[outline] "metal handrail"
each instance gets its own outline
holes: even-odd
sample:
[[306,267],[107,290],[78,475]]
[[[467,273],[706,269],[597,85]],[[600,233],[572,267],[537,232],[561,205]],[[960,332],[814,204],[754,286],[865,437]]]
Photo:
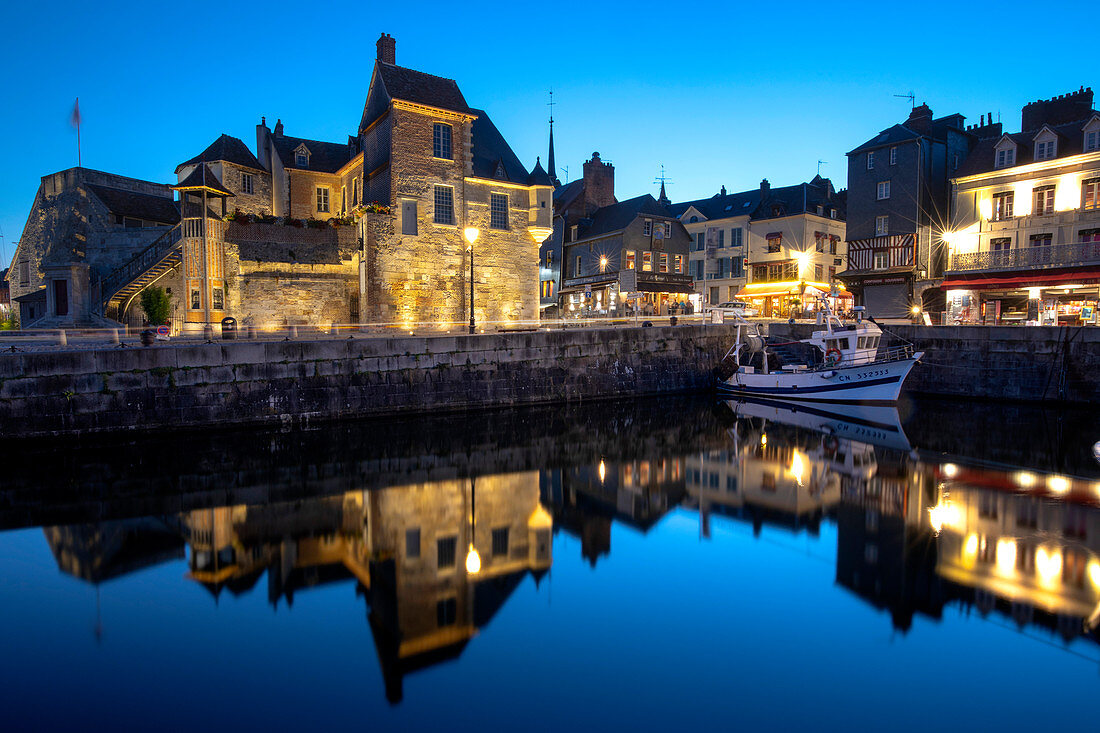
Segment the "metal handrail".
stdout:
[[1057,245],[1040,245],[993,251],[983,251],[952,255],[949,271],[963,271],[1026,268],[1041,268],[1079,264],[1100,263],[1100,241],[1084,241],[1074,243]]
[[169,253],[180,241],[178,234],[181,226],[178,224],[156,239],[150,245],[121,266],[99,280],[100,301],[104,305],[127,284],[131,282],[166,257]]

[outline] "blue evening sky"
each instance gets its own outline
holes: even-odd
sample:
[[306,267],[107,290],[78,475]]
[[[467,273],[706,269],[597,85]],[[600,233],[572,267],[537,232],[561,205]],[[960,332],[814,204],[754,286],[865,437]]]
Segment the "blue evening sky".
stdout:
[[471,106],[487,110],[527,167],[547,151],[547,90],[554,87],[556,151],[560,178],[576,178],[593,150],[616,166],[616,192],[620,199],[658,190],[653,181],[665,164],[673,201],[710,196],[723,184],[733,191],[754,188],[764,176],[777,186],[812,179],[819,159],[838,188],[846,184],[846,152],[909,114],[909,101],[892,96],[913,90],[938,116],[958,111],[974,124],[983,112],[1000,113],[1008,129],[1016,131],[1022,104],[1100,83],[1088,72],[1086,5],[1059,6],[1058,21],[1036,22],[1034,2],[889,4],[632,2],[474,3],[286,3],[87,3],[62,0],[54,3],[7,3],[0,9],[2,86],[0,135],[7,145],[0,169],[0,219],[6,264],[24,225],[41,176],[76,165],[76,138],[69,121],[74,98],[80,96],[84,166],[156,181],[172,182],[174,168],[225,132],[255,147],[255,126],[261,115],[282,119],[289,135],[343,142],[357,127],[381,31],[396,36],[398,64],[456,79]]

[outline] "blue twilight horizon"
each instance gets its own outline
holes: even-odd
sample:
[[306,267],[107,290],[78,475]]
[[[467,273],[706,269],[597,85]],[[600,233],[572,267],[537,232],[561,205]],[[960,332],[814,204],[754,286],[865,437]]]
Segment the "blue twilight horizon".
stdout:
[[[665,165],[670,199],[681,201],[756,187],[764,176],[775,185],[791,185],[822,173],[843,189],[847,176],[846,152],[908,115],[910,90],[938,116],[959,112],[972,124],[989,111],[1011,131],[1018,131],[1022,105],[1097,83],[1086,69],[1085,5],[1078,24],[1035,22],[1035,4],[978,2],[965,7],[937,1],[918,8],[794,3],[784,5],[683,3],[559,3],[536,6],[491,2],[457,6],[449,2],[367,7],[349,2],[323,6],[326,12],[276,0],[256,6],[201,2],[153,7],[143,3],[82,4],[66,0],[48,7],[13,3],[0,11],[7,37],[0,48],[5,84],[0,130],[9,147],[0,174],[0,267],[8,265],[42,175],[77,165],[77,142],[70,120],[74,98],[80,97],[83,166],[160,182],[175,182],[174,166],[200,152],[224,131],[255,148],[255,124],[282,118],[288,135],[341,142],[357,129],[380,32],[396,37],[398,65],[455,79],[471,107],[485,109],[528,169],[547,154],[548,91],[553,88],[558,177],[574,179],[593,150],[615,165],[618,198],[658,192],[654,180]],[[1009,46],[1016,36],[1045,54],[1018,56]],[[999,35],[998,23],[1018,32]]]

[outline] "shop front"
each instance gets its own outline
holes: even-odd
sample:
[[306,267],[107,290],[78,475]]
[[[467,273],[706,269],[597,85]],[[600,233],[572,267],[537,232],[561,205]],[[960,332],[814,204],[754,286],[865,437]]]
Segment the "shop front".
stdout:
[[784,282],[765,282],[747,284],[737,295],[737,299],[749,303],[756,311],[758,315],[767,318],[811,317],[817,313],[821,298],[825,298],[834,312],[848,311],[852,306],[852,297],[841,284],[834,288],[824,283],[809,281],[786,281]]
[[698,311],[696,304],[698,297],[694,292],[692,276],[669,273],[653,273],[641,272],[637,274],[636,288],[628,290],[622,287],[617,273],[612,273],[567,280],[561,290],[563,318],[607,318],[644,316],[687,315]]
[[1079,270],[1074,272],[998,273],[985,276],[948,277],[940,287],[946,292],[947,307],[946,318],[948,324],[1022,325],[1098,325],[1097,309],[1100,302],[1100,270]]

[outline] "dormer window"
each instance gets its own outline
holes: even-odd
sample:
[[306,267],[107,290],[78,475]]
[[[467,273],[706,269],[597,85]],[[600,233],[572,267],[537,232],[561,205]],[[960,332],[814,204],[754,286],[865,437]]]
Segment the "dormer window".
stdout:
[[1035,160],[1045,160],[1054,158],[1056,154],[1056,140],[1053,139],[1039,142],[1036,145]]
[[502,163],[498,162],[496,169],[495,178],[502,179],[506,178],[505,174],[505,170]]
[[1000,149],[996,151],[995,168],[1003,168],[1013,166],[1015,163],[1015,148],[1013,147]]
[[295,167],[302,168],[308,168],[309,162],[309,151],[303,144],[294,151],[295,161]]
[[1100,116],[1093,116],[1088,123],[1083,126],[1084,140],[1083,152],[1093,152],[1100,151]]

